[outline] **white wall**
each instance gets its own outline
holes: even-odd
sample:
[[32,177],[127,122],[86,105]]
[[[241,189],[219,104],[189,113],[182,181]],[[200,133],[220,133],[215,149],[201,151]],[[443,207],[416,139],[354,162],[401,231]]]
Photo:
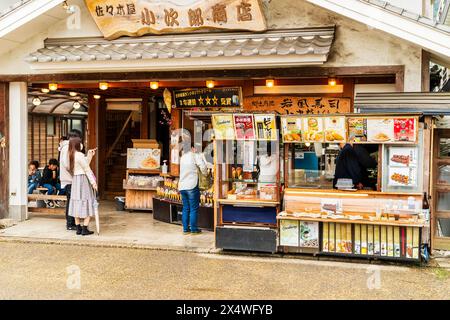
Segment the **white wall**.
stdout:
[[390,0],[386,1],[393,5],[398,7],[403,8],[411,12],[413,12],[417,14],[423,15],[423,2],[430,2],[430,0]]

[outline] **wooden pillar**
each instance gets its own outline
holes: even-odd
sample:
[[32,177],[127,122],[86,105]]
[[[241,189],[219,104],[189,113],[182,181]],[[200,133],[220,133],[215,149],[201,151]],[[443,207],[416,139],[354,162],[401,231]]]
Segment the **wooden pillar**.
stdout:
[[99,166],[98,170],[99,192],[101,197],[103,197],[104,192],[106,184],[106,165],[105,167],[107,149],[106,138],[106,119],[107,105],[105,99],[102,98],[101,100],[98,100],[98,122],[97,120],[98,128],[97,132],[98,136],[98,156]]
[[140,138],[143,139],[149,139],[149,101],[148,97],[144,97],[142,101],[142,115],[141,119]]
[[9,87],[8,83],[0,83],[0,178],[0,219],[4,218],[8,216],[9,198],[9,143],[9,104],[8,100],[9,94]]
[[424,92],[429,92],[430,90],[430,53],[422,49],[421,60],[421,91]]
[[[172,123],[170,128],[171,132],[173,131],[181,128],[181,123],[182,111],[177,109],[172,108],[171,115]],[[179,169],[179,164],[172,163],[172,161],[170,161],[170,174],[174,176],[178,176],[180,168]],[[170,159],[172,159],[172,152],[179,152],[179,150],[175,149],[176,145],[170,145]]]
[[401,71],[397,71],[395,75],[396,77],[395,82],[396,92],[404,92],[404,79],[405,73],[404,66],[403,69]]
[[353,78],[343,78],[342,81],[343,87],[344,85],[343,90],[342,97],[351,99],[350,108],[351,112],[355,111],[354,110],[354,106],[355,88],[355,79]]
[[[87,150],[92,149],[98,147],[98,130],[97,126],[98,114],[98,100],[94,99],[93,95],[88,95],[88,104],[89,108],[88,108],[87,131]],[[98,154],[91,160],[91,168],[97,177],[98,171],[97,166],[98,158]]]

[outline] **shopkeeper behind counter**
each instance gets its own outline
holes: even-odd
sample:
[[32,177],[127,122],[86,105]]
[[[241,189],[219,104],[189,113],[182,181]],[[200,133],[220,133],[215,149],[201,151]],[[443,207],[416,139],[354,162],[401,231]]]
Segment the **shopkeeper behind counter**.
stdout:
[[336,185],[339,179],[351,179],[356,189],[375,189],[375,185],[369,181],[369,176],[368,169],[377,167],[377,162],[374,158],[370,156],[369,152],[366,146],[362,145],[355,145],[348,143],[339,145],[341,149],[336,161],[336,168],[333,183],[333,187],[336,188]]

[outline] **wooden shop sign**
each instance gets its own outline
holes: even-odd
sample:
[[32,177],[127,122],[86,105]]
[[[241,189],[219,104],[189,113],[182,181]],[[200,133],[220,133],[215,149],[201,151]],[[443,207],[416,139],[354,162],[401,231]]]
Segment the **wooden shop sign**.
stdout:
[[255,111],[260,112],[262,111],[275,112],[279,114],[324,114],[345,113],[349,113],[351,108],[351,102],[349,98],[310,97],[292,96],[253,96],[255,97],[244,98],[244,111]]
[[242,91],[240,87],[231,87],[227,88],[207,88],[187,89],[174,91],[175,105],[178,108],[228,108],[234,108],[241,107],[242,98]]
[[169,1],[153,0],[85,0],[87,7],[104,37],[110,40],[125,36],[141,36],[150,33],[154,34],[177,33],[190,32],[203,29],[210,30],[245,30],[259,32],[267,30],[260,0],[173,0]]

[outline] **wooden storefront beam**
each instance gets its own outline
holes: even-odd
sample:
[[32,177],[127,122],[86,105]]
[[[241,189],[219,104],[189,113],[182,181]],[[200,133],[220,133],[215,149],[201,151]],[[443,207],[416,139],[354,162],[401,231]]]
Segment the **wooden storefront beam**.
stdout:
[[172,71],[142,72],[123,72],[101,73],[78,73],[56,74],[14,75],[4,75],[0,76],[0,81],[25,81],[30,83],[37,82],[62,81],[97,81],[102,78],[111,81],[127,80],[130,81],[148,81],[149,79],[172,80],[180,80],[185,81],[198,80],[203,81],[209,78],[224,79],[263,79],[270,77],[281,79],[310,78],[327,77],[331,75],[337,77],[360,76],[384,76],[395,75],[399,88],[403,86],[405,69],[403,65],[389,65],[385,66],[363,66],[341,67],[306,67],[280,68],[221,70]]

